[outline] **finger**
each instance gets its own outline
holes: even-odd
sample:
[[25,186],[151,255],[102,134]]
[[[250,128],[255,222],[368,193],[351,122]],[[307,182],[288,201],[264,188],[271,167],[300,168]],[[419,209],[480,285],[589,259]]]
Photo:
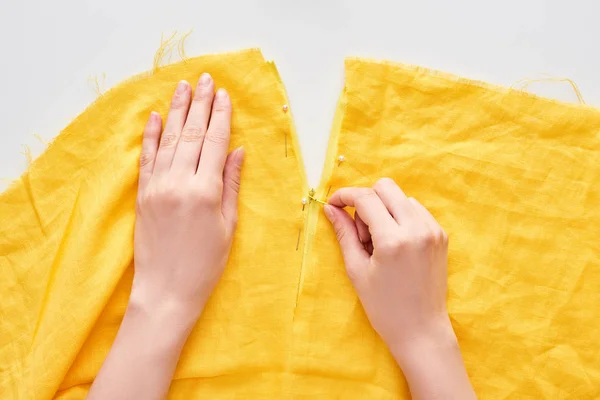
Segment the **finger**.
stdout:
[[199,79],[189,112],[178,143],[172,165],[172,169],[188,173],[195,174],[197,169],[201,151],[208,126],[214,95],[214,85],[213,80],[209,74],[203,73]]
[[371,240],[371,236],[367,224],[363,221],[358,212],[355,212],[354,218],[358,233],[360,241],[364,244],[368,244]]
[[213,103],[209,126],[203,146],[203,150],[201,155],[197,174],[202,178],[217,176],[222,176],[224,166],[228,150],[230,135],[231,113],[231,103],[228,93],[223,89],[219,89],[216,94]]
[[388,210],[398,224],[402,223],[402,221],[406,221],[413,213],[412,207],[408,201],[407,197],[398,185],[390,178],[382,178],[376,182],[373,188]]
[[335,206],[329,205],[324,205],[324,211],[328,219],[331,223],[335,231],[338,242],[339,242],[342,254],[347,271],[353,283],[365,272],[369,262],[369,255],[363,246],[359,239],[357,228],[351,216],[344,210]]
[[362,242],[363,246],[367,252],[371,255],[373,254],[373,247],[372,238],[370,233],[369,228],[356,211],[354,217],[355,223],[359,236],[360,241]]
[[433,233],[438,241],[446,242],[447,244],[448,238],[446,233],[441,226],[430,212],[419,202],[415,199],[411,197],[408,200],[420,218],[427,227],[429,231]]
[[374,246],[372,242],[372,241],[367,242],[369,243],[364,244],[364,247],[368,254],[371,255],[373,254],[374,250]]
[[158,152],[155,163],[155,173],[162,174],[170,169],[180,135],[186,120],[190,102],[191,92],[191,86],[185,81],[179,82],[174,95],[172,99],[171,106],[160,142]]
[[138,186],[138,193],[142,193],[145,189],[152,175],[160,138],[162,123],[160,115],[153,111],[150,116],[146,124],[143,135],[140,159],[140,170]]
[[241,178],[241,171],[245,154],[244,149],[241,147],[229,154],[226,161],[223,174],[223,183],[222,212],[225,220],[228,226],[229,232],[233,232],[237,224],[238,210],[238,201]]
[[390,214],[381,200],[373,190],[369,188],[342,188],[335,192],[329,200],[329,204],[339,207],[354,207],[368,227],[372,237],[376,234],[385,234],[390,232],[399,227]]

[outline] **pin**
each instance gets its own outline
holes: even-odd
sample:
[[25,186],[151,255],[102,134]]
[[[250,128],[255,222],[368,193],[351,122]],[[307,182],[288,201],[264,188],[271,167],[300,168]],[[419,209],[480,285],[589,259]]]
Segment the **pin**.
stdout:
[[296,251],[298,251],[299,247],[300,240],[301,234],[301,229],[299,229],[298,232],[297,242],[296,247]]
[[344,155],[340,155],[338,158],[338,167],[344,160],[345,162],[345,157]]
[[287,113],[289,109],[289,106],[286,104],[285,103],[282,107],[282,111],[285,113]]
[[314,201],[321,204],[326,205],[327,203],[318,199],[315,197],[316,193],[314,189],[311,189],[309,193],[309,199],[312,201]]

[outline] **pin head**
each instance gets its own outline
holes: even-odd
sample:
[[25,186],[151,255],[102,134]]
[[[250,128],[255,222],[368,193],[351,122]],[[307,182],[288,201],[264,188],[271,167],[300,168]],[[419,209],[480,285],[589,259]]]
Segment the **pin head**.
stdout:
[[344,155],[340,155],[338,158],[338,160],[340,163],[344,161],[345,160],[345,156]]
[[306,205],[307,203],[307,198],[302,198],[301,202],[302,202],[303,205]]
[[289,106],[286,104],[282,106],[282,110],[285,114],[289,109]]

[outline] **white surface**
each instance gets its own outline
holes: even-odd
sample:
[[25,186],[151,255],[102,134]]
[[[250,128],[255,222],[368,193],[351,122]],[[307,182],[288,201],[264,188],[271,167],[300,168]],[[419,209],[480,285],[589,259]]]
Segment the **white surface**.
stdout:
[[[0,35],[3,49],[0,64],[0,178],[16,177],[27,168],[22,145],[29,144],[35,156],[44,148],[33,136],[34,132],[47,139],[53,137],[96,97],[87,81],[90,76],[106,73],[106,89],[134,74],[150,69],[162,32],[195,30],[186,45],[188,56],[261,46],[266,58],[275,60],[289,94],[310,183],[315,186],[319,181],[334,110],[343,83],[343,58],[351,55],[382,58],[416,64],[498,84],[509,85],[522,78],[540,72],[569,77],[578,83],[587,102],[600,107],[600,58],[598,49],[600,4],[597,0],[503,0],[390,0],[386,1],[292,0],[201,1],[197,0],[32,0],[28,1],[0,0]],[[539,93],[570,101],[576,100],[567,84],[538,84],[531,88]]]

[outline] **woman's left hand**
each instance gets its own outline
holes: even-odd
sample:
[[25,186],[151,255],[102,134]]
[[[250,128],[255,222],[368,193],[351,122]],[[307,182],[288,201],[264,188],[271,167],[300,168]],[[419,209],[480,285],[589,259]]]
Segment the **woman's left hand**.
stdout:
[[214,83],[209,74],[202,74],[193,98],[191,85],[184,81],[180,82],[173,97],[170,111],[162,134],[160,116],[153,112],[145,128],[140,165],[140,175],[134,243],[135,274],[131,297],[133,301],[148,302],[156,306],[172,306],[194,318],[199,316],[209,296],[222,274],[228,258],[237,221],[237,205],[241,170],[244,154],[241,148],[227,155],[230,136],[231,102],[226,91],[220,88],[214,95]]

